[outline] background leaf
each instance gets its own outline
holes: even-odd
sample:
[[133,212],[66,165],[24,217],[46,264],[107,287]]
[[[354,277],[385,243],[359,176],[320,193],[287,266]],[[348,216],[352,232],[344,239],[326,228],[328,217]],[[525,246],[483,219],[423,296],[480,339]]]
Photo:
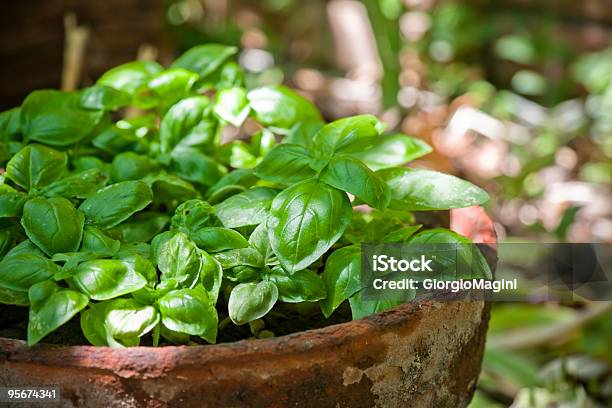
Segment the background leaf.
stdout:
[[217,44],[204,44],[192,48],[187,51],[176,59],[171,66],[173,68],[182,68],[190,70],[200,75],[200,77],[206,77],[222,65],[221,64],[238,51],[236,47]]

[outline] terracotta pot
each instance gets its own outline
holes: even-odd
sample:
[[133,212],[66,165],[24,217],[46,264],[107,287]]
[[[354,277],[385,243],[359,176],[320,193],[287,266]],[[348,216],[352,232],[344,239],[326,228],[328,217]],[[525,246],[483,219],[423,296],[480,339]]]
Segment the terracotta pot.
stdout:
[[[104,347],[43,345],[28,348],[23,341],[0,339],[0,386],[39,386],[60,385],[63,407],[240,407],[465,407],[472,397],[480,370],[490,309],[483,301],[408,303],[391,310],[359,320],[275,338],[206,346],[114,349]],[[457,231],[490,245],[489,258],[493,265],[495,237],[492,223],[480,207],[452,212],[451,226]]]

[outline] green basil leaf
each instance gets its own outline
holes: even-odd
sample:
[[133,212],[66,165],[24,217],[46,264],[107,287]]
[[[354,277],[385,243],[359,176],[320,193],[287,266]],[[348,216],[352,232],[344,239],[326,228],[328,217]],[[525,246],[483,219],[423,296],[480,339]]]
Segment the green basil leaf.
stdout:
[[78,173],[94,169],[106,174],[108,173],[108,164],[99,158],[94,156],[81,156],[73,159],[72,164],[76,172]]
[[247,94],[247,98],[254,113],[256,120],[264,126],[271,126],[282,129],[290,129],[295,123],[311,120],[321,120],[321,116],[314,104],[295,92],[281,85],[269,86],[254,89]]
[[348,153],[361,151],[374,145],[379,139],[384,129],[384,125],[373,115],[358,115],[337,120],[322,127],[313,137],[313,143],[318,154],[328,158],[332,156],[336,153]]
[[351,219],[352,209],[348,198],[346,194],[334,188],[315,181],[305,181],[287,188],[274,199],[267,222],[270,241],[273,249],[283,267],[291,273],[304,269],[321,257],[341,236]]
[[21,131],[20,125],[20,121],[21,107],[16,107],[9,110],[4,111],[0,113],[0,140],[6,142],[19,136]]
[[139,290],[147,284],[147,280],[139,271],[134,268],[134,264],[113,259],[98,259],[85,262],[80,264],[72,278],[75,285],[78,289],[87,294],[94,300],[105,300],[117,297]]
[[113,182],[117,182],[142,179],[155,170],[157,164],[155,161],[146,156],[137,154],[132,152],[124,152],[115,156],[111,165],[110,172],[111,178]]
[[133,96],[149,81],[152,76],[162,71],[164,67],[153,61],[132,61],[118,66],[106,72],[98,79],[97,84],[107,86],[126,93]]
[[218,151],[219,158],[225,163],[232,167],[240,169],[250,169],[255,167],[257,163],[257,158],[251,150],[251,147],[241,140],[235,140],[223,145]]
[[91,227],[86,227],[83,236],[83,240],[80,251],[83,252],[88,252],[97,254],[101,257],[113,257],[120,249],[120,242],[109,237],[97,228]]
[[81,314],[80,325],[85,336],[90,343],[96,346],[126,347],[139,345],[141,336],[152,330],[159,321],[159,314],[156,309],[150,306],[142,305],[132,299],[114,299],[93,304]]
[[158,282],[160,283],[156,285],[155,291],[156,299],[158,299],[162,297],[169,292],[180,288],[180,285],[176,280],[172,279],[167,279],[169,280],[165,280]]
[[159,297],[157,293],[156,285],[155,283],[151,284],[150,282],[142,288],[136,291],[131,294],[134,299],[140,303],[144,305],[154,305],[158,298]]
[[129,105],[131,101],[131,97],[126,93],[110,87],[101,85],[96,85],[85,89],[81,92],[80,99],[80,106],[83,108],[88,109],[108,111],[115,111],[122,107]]
[[58,253],[54,254],[51,260],[54,262],[62,262],[64,263],[59,272],[56,273],[53,277],[54,281],[59,281],[68,279],[72,277],[80,263],[100,258],[101,256],[95,253],[89,252],[67,252],[65,253]]
[[33,242],[48,255],[52,255],[59,252],[70,252],[77,251],[80,245],[83,234],[84,217],[82,213],[76,210],[70,201],[61,197],[56,197],[48,199],[42,197],[38,197],[28,201],[24,206],[21,224],[30,240]]
[[191,237],[198,247],[208,252],[218,252],[230,249],[235,249],[248,247],[248,241],[238,232],[232,229],[219,227],[205,227],[193,233]]
[[230,318],[235,324],[240,325],[247,323],[260,318],[267,314],[273,307],[279,297],[278,290],[274,283],[267,281],[262,281],[258,283],[242,283],[233,288],[228,303],[228,310]]
[[353,321],[373,314],[382,312],[400,305],[408,301],[413,300],[416,296],[416,290],[404,290],[405,299],[387,299],[365,300],[362,299],[362,291],[358,292],[349,299]]
[[184,139],[190,140],[187,146],[204,145],[211,143],[214,138],[215,128],[208,117],[210,112],[211,106],[209,98],[202,96],[196,96],[184,99],[172,106],[163,117],[160,125],[159,136],[161,153],[167,154]]
[[124,118],[116,122],[116,127],[123,129],[130,130],[140,138],[144,138],[144,137],[149,135],[158,129],[159,123],[159,115],[154,113],[145,114]]
[[177,345],[188,345],[190,338],[190,334],[182,333],[168,329],[162,322],[160,332],[161,336],[171,343]]
[[139,255],[144,258],[148,260],[151,256],[152,250],[150,244],[143,242],[135,242],[133,243],[122,243],[119,251],[116,255],[119,259],[133,255]]
[[242,193],[232,196],[215,206],[217,216],[226,228],[234,228],[252,225],[256,225],[262,222],[266,219],[269,209],[278,192],[276,189],[265,187],[255,187]]
[[62,177],[67,168],[67,155],[63,153],[48,147],[34,144],[25,147],[15,154],[7,164],[6,176],[18,185],[27,190],[39,189],[52,183]]
[[186,233],[188,236],[204,227],[215,226],[218,222],[215,213],[214,207],[204,201],[195,199],[186,201],[177,207],[171,221],[172,229]]
[[371,148],[361,151],[351,153],[351,156],[360,160],[372,170],[378,170],[398,166],[402,166],[407,163],[423,156],[431,152],[432,148],[426,143],[419,139],[401,134],[381,135],[379,139]]
[[93,195],[88,198],[80,205],[79,210],[85,214],[87,224],[108,228],[115,226],[128,218],[133,214],[143,209],[152,202],[152,191],[145,183],[138,181],[123,181],[125,182],[116,183],[99,190]]
[[450,278],[460,278],[459,274],[463,271],[467,272],[466,279],[473,279],[477,277],[488,279],[492,279],[492,273],[486,260],[476,245],[475,245],[467,238],[452,231],[441,228],[436,228],[423,231],[413,236],[409,241],[409,245],[442,244],[454,246],[456,250],[450,251],[448,256],[444,260],[443,250],[437,257],[436,261],[447,265],[452,274]]
[[157,235],[151,240],[150,251],[150,258],[157,267],[158,260],[161,254],[163,247],[171,238],[175,236],[179,232],[173,230],[161,232]]
[[132,299],[116,299],[108,302],[106,307],[105,320],[105,327],[108,335],[116,339],[131,339],[141,337],[151,331],[158,323],[160,318],[156,307],[143,305]]
[[233,87],[235,88],[222,89],[216,94],[214,112],[219,118],[231,124],[236,127],[240,127],[248,116],[250,111],[250,107],[247,98],[247,93],[245,89],[240,87]]
[[263,256],[265,265],[268,265],[275,262],[275,255],[272,249],[268,235],[268,229],[266,223],[263,222],[254,229],[249,238],[249,245],[256,250]]
[[388,243],[405,242],[412,237],[420,228],[421,230],[422,225],[411,225],[391,232],[384,236],[383,242]]
[[136,214],[124,222],[108,231],[110,235],[125,243],[149,242],[166,227],[170,220],[169,216],[163,213],[151,212],[142,212]]
[[251,138],[251,151],[259,158],[268,154],[277,144],[276,137],[273,132],[265,128],[263,128],[256,132]]
[[228,185],[230,186],[225,186],[215,191],[212,195],[208,196],[207,201],[211,204],[215,205],[219,203],[224,201],[230,197],[241,193],[247,190],[245,187],[238,185]]
[[223,277],[233,282],[246,283],[255,281],[259,281],[261,273],[260,269],[253,267],[244,265],[242,266],[237,266],[230,269],[225,270]]
[[17,191],[11,187],[7,185],[0,185],[0,218],[16,217],[20,217],[22,214],[23,207],[28,198],[27,194]]
[[252,248],[241,248],[213,254],[213,256],[220,264],[224,270],[233,268],[237,266],[241,266],[264,267],[264,261],[262,255],[256,250]]
[[115,257],[120,260],[130,268],[136,271],[143,276],[144,276],[149,284],[156,284],[158,280],[157,271],[153,265],[145,255],[134,251],[127,251],[125,250],[118,252]]
[[52,261],[42,256],[31,253],[16,253],[18,254],[7,255],[0,263],[0,302],[6,304],[10,304],[26,306],[29,304],[28,295],[28,291],[31,286],[37,283],[48,280],[60,269]]
[[93,138],[92,143],[94,146],[112,155],[114,155],[127,150],[133,150],[142,153],[147,152],[147,144],[146,139],[138,137],[133,129],[125,129],[112,125]]
[[6,254],[4,259],[7,259],[13,256],[20,254],[32,254],[42,256],[44,257],[44,253],[33,243],[29,240],[26,239],[18,244],[14,247]]
[[289,185],[311,178],[316,174],[314,170],[310,168],[310,164],[312,157],[309,150],[302,146],[290,144],[282,144],[273,148],[263,159],[256,168],[255,172],[258,177],[265,180],[279,183]]
[[222,89],[240,86],[244,86],[244,73],[242,69],[239,64],[233,61],[229,61],[224,64],[219,74],[219,80],[216,86],[217,89]]
[[0,166],[1,164],[4,168],[4,164],[11,158],[10,146],[9,148],[8,143],[5,143],[0,141]]
[[321,172],[320,180],[334,187],[352,194],[367,204],[374,208],[383,209],[387,207],[390,201],[390,193],[389,188],[385,182],[359,160],[348,157],[336,157],[330,160],[328,166]]
[[31,140],[54,146],[66,146],[81,140],[92,131],[104,115],[102,111],[87,110],[79,108],[79,95],[75,93],[69,93],[52,90],[41,90],[33,92],[27,96],[22,106],[20,119],[21,127],[25,141]]
[[7,252],[15,246],[16,236],[15,232],[15,228],[8,227],[0,229],[0,259],[2,259]]
[[257,182],[257,177],[252,170],[248,169],[237,169],[231,172],[230,172],[225,175],[207,191],[207,196],[211,196],[217,192],[225,187],[232,186],[250,187]]
[[45,281],[36,284],[29,289],[29,296],[30,304],[27,341],[28,345],[31,346],[37,343],[47,335],[70,320],[74,316],[86,307],[89,302],[87,296],[73,290],[63,288],[53,282]]
[[141,288],[132,292],[131,295],[142,304],[154,304],[157,298],[155,287],[158,282],[157,271],[150,261],[147,259],[149,255],[149,247],[146,243],[142,245],[134,245],[124,246],[114,257],[120,260],[131,270],[137,271],[146,279],[147,283]]
[[314,272],[308,269],[289,274],[280,267],[274,267],[268,277],[268,279],[275,284],[278,289],[279,300],[290,303],[309,302],[314,302],[323,299],[327,296],[326,287],[320,277]]
[[405,242],[415,234],[423,225],[415,225],[413,226],[409,226],[395,230],[391,231],[383,237],[383,243],[394,243]]
[[172,162],[172,167],[177,175],[189,181],[208,186],[214,185],[226,172],[225,168],[214,160],[194,148],[184,147],[177,147],[171,152]]
[[165,106],[170,106],[187,96],[198,79],[198,75],[190,71],[180,68],[172,68],[158,73],[151,77],[148,83],[148,87]]
[[172,64],[172,68],[183,68],[197,73],[202,77],[206,77],[218,68],[230,57],[239,51],[236,47],[219,44],[205,44],[193,47],[177,58]]
[[199,285],[192,289],[183,289],[171,291],[159,299],[158,303],[162,318],[162,323],[171,330],[192,335],[200,336],[210,343],[215,343],[217,334],[218,318],[217,312],[214,304],[208,296],[202,286]]
[[376,172],[380,177],[387,182],[391,191],[391,201],[389,208],[408,211],[441,210],[465,207],[482,204],[488,201],[489,197],[485,191],[466,181],[453,176],[429,170],[401,168],[392,168]]
[[284,143],[291,144],[295,144],[303,146],[311,150],[313,146],[313,139],[315,134],[324,126],[324,122],[317,120],[312,120],[310,121],[300,122],[293,126],[284,140]]
[[383,211],[376,210],[371,212],[368,217],[371,220],[365,225],[355,225],[352,231],[345,233],[345,237],[349,234],[353,234],[353,243],[372,242],[381,242],[391,233],[399,230],[415,222],[415,218],[413,214],[409,212],[398,210],[392,210],[388,208]]
[[202,251],[202,269],[200,275],[200,280],[204,289],[206,290],[208,296],[214,305],[215,303],[216,305],[223,278],[223,270],[221,264],[212,256]]
[[329,257],[326,262],[322,277],[326,290],[327,296],[320,304],[321,309],[325,317],[328,318],[338,306],[362,289],[361,276],[361,252],[359,247],[355,246],[347,246],[339,249],[333,252]]
[[61,196],[67,198],[76,198],[83,199],[87,198],[103,187],[104,187],[108,180],[108,176],[100,170],[96,169],[89,169],[63,178],[45,187],[41,192],[47,197],[52,197]]
[[203,253],[189,238],[186,234],[178,232],[174,234],[171,238],[160,244],[154,251],[157,257],[157,265],[161,272],[161,280],[163,281],[171,279],[176,280],[181,286],[190,288],[194,287],[199,280],[203,265]]
[[82,331],[86,338],[92,345],[100,347],[109,345],[107,339],[107,333],[105,325],[106,313],[106,309],[109,302],[100,302],[98,303],[91,303],[88,309],[81,313],[80,320],[80,326]]
[[198,196],[198,193],[192,184],[175,175],[164,173],[157,173],[159,174],[147,176],[142,181],[149,185],[153,192],[153,196],[156,203],[172,203],[173,201],[177,201],[181,202],[187,200],[192,199]]

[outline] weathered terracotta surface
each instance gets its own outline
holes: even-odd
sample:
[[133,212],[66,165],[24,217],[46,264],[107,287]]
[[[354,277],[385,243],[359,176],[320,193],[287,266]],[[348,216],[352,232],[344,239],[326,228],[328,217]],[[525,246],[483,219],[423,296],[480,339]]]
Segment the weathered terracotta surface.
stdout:
[[[271,339],[246,341],[211,346],[115,349],[83,346],[65,347],[44,345],[28,348],[23,341],[0,339],[0,386],[38,386],[59,384],[62,389],[62,407],[240,407],[464,407],[471,399],[480,369],[490,308],[483,302],[431,302],[405,305],[365,319]],[[453,214],[451,222],[458,231],[491,244],[495,242],[491,223],[479,207]],[[457,215],[468,220],[474,217],[471,222],[458,221]]]

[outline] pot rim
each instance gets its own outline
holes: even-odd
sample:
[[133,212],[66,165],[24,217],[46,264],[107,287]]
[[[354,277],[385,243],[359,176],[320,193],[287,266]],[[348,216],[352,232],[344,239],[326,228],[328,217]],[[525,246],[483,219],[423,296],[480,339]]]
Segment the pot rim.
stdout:
[[[412,319],[417,321],[419,316],[440,309],[440,301],[423,301],[421,302],[409,302],[383,312],[360,319],[319,328],[302,331],[282,336],[263,339],[247,339],[234,342],[208,345],[151,347],[143,346],[120,349],[116,348],[84,345],[74,346],[55,345],[42,343],[32,347],[28,346],[25,341],[0,337],[0,360],[5,360],[42,363],[48,365],[77,366],[85,366],[118,371],[127,370],[131,372],[137,367],[146,367],[150,375],[174,368],[214,363],[226,363],[230,360],[239,361],[245,364],[273,355],[299,355],[314,349],[337,349],[342,344],[364,338],[374,332],[381,333],[388,332]],[[496,238],[493,223],[482,207],[474,206],[461,209],[451,210],[451,229],[470,238],[475,243],[485,244],[495,252]]]

